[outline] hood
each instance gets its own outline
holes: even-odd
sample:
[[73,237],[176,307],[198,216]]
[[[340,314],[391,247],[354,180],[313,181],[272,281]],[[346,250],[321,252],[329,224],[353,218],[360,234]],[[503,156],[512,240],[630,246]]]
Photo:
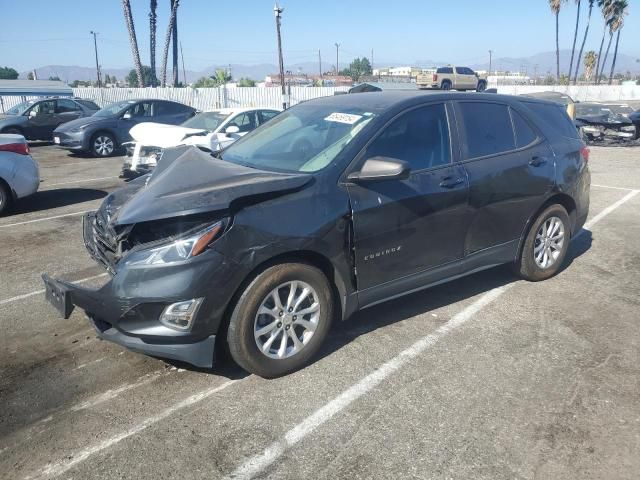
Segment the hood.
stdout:
[[85,125],[95,124],[101,122],[109,121],[113,120],[114,116],[104,117],[100,117],[91,116],[87,117],[84,117],[64,123],[57,127],[56,130],[61,131],[68,131],[79,127]]
[[188,128],[149,122],[137,124],[131,128],[130,133],[131,137],[136,141],[146,146],[153,146],[163,148],[167,148],[181,145],[186,138],[196,135],[198,136],[208,134],[207,130]]
[[610,127],[620,127],[632,125],[632,121],[628,118],[623,115],[617,114],[608,114],[603,114],[583,115],[579,115],[575,118],[582,122],[592,125],[600,125]]
[[312,181],[313,175],[300,173],[280,173],[256,169],[231,163],[215,158],[193,146],[184,146],[166,151],[153,173],[108,196],[101,208],[107,208],[111,214],[111,222],[120,226],[206,212],[224,211],[230,209],[233,202],[251,199],[258,202],[261,197],[279,195],[301,188]]

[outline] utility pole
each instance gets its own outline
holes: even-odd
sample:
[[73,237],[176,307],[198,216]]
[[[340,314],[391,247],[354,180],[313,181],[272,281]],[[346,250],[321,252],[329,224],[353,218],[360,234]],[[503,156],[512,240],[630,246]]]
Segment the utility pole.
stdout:
[[371,68],[373,72],[374,64],[374,51],[375,50],[371,49]]
[[538,68],[538,64],[535,64],[534,67],[534,85],[537,85],[538,77],[537,72]]
[[489,50],[489,58],[490,56],[489,63],[489,75],[491,75],[492,69],[492,57],[493,51],[491,50]]
[[285,80],[284,75],[284,67],[282,51],[281,30],[281,17],[284,9],[279,6],[277,2],[274,6],[274,13],[276,20],[277,38],[278,46],[279,64],[281,87],[283,109],[287,108]]
[[97,80],[98,88],[101,88],[101,78],[99,65],[98,54],[97,45],[97,41],[96,37],[98,33],[99,32],[90,31],[90,34],[92,34],[94,39],[94,48],[95,52],[96,68]]
[[319,72],[321,84],[322,86],[323,76],[322,67],[322,63],[321,52],[319,48],[318,52],[319,66]]
[[182,44],[180,41],[180,51],[182,62],[183,73],[184,83],[185,88],[187,85],[186,73],[184,59]]
[[336,51],[336,76],[340,75],[339,74],[339,49],[340,45],[339,43],[335,43]]

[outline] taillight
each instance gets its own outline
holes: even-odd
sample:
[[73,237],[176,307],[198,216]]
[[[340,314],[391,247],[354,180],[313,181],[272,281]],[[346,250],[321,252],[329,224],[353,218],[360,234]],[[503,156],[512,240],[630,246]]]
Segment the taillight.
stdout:
[[583,146],[580,151],[581,155],[585,162],[586,163],[588,163],[590,155],[590,149],[585,146]]
[[30,151],[28,144],[24,143],[12,143],[8,144],[0,145],[0,151],[6,151],[24,155],[29,155]]
[[433,78],[432,80],[433,82],[437,82],[438,80],[438,76],[437,74],[433,74]]

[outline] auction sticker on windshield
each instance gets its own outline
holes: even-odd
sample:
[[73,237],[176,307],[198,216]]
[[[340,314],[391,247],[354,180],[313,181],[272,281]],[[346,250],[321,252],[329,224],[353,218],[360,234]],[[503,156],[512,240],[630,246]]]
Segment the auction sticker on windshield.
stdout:
[[335,112],[326,117],[325,120],[328,121],[348,124],[353,125],[363,117],[360,115],[349,114],[343,113],[339,113]]

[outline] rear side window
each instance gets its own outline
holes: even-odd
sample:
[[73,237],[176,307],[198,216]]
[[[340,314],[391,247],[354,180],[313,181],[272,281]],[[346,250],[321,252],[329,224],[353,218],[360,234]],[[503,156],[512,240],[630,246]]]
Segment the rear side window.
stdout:
[[515,140],[508,106],[500,104],[475,102],[463,102],[459,104],[462,117],[462,123],[466,136],[467,143],[464,158],[469,159],[503,153],[515,149]]
[[453,74],[453,67],[445,67],[441,68],[438,68],[437,71],[438,74]]
[[530,126],[527,122],[519,113],[512,109],[511,110],[511,114],[516,137],[516,144],[518,148],[524,147],[530,144],[536,140],[537,135]]
[[457,74],[461,74],[466,75],[467,73],[463,67],[456,67],[456,72]]
[[78,109],[77,105],[72,101],[67,99],[57,99],[56,113],[64,113],[77,111]]
[[174,115],[184,113],[189,108],[180,104],[168,102],[156,102],[156,115]]
[[99,110],[100,108],[97,104],[91,101],[87,100],[75,100],[76,102],[85,107],[91,110]]
[[550,130],[557,132],[558,135],[571,138],[579,138],[577,129],[566,112],[566,108],[560,105],[526,102],[522,102],[531,110],[547,125],[548,125]]
[[449,131],[446,110],[444,104],[439,104],[422,107],[403,114],[386,127],[382,133],[367,147],[366,158],[377,156],[390,157],[409,162],[412,171],[417,171],[450,163],[450,148]]

